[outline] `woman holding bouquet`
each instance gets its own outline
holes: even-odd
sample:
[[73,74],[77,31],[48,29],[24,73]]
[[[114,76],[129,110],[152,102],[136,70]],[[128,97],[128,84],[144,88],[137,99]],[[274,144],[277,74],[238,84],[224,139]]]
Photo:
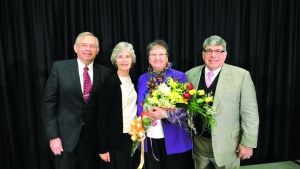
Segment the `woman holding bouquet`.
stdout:
[[103,166],[109,169],[133,169],[133,159],[131,156],[131,150],[132,142],[129,134],[131,122],[135,119],[137,111],[136,100],[137,102],[137,93],[135,89],[135,79],[130,72],[131,67],[136,63],[136,57],[132,44],[125,42],[119,42],[112,51],[111,60],[112,64],[117,68],[117,72],[112,74],[104,83],[100,94],[98,126],[98,134],[100,146],[100,158],[105,162]]
[[[153,107],[146,112],[150,118],[155,121],[146,132],[147,139],[145,139],[145,167],[148,169],[185,169],[187,160],[189,158],[192,147],[192,143],[188,131],[172,123],[167,120],[168,112],[164,108],[158,107]],[[156,40],[147,46],[147,53],[150,65],[149,64],[148,72],[140,76],[138,82],[138,116],[144,111],[143,104],[146,95],[150,92],[157,86],[162,83],[166,82],[167,78],[170,77],[182,83],[188,82],[184,73],[171,68],[172,64],[168,60],[169,53],[168,52],[168,46],[164,40]]]

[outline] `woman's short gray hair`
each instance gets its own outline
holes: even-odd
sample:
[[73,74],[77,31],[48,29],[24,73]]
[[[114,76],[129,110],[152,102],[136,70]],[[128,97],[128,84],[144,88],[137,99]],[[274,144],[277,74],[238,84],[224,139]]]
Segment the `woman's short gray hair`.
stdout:
[[133,64],[137,63],[136,62],[136,57],[135,52],[133,48],[133,45],[127,42],[119,42],[115,47],[112,52],[111,58],[110,59],[113,65],[115,65],[116,61],[116,59],[119,53],[125,50],[127,50],[130,54],[131,55]]

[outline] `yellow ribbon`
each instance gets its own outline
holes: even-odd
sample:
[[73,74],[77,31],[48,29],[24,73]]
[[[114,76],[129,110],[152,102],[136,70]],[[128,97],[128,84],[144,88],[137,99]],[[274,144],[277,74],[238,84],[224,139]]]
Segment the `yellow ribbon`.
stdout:
[[145,135],[145,131],[143,127],[143,122],[141,118],[141,116],[140,116],[134,120],[131,124],[131,131],[129,133],[131,136],[131,140],[133,141],[137,141],[141,142],[141,156],[140,156],[141,158],[140,163],[137,169],[142,169],[142,168],[144,164],[144,139],[146,138]]
[[145,136],[141,142],[141,157],[140,155],[141,158],[140,163],[137,169],[142,169],[144,164],[144,142]]

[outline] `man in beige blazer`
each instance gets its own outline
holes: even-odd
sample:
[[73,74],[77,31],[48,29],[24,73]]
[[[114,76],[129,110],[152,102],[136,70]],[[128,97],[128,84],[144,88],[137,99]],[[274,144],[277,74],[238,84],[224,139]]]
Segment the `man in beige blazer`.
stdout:
[[[197,132],[193,138],[194,144],[193,150],[196,169],[207,169],[214,168],[237,169],[240,165],[240,159],[249,159],[253,154],[253,148],[256,148],[258,135],[259,119],[255,88],[249,72],[241,68],[224,63],[227,55],[226,46],[226,42],[220,37],[215,35],[206,39],[203,44],[203,58],[205,65],[198,66],[186,72],[189,81],[193,84],[195,89],[202,89],[214,96],[213,106],[216,110],[216,112],[213,116],[216,121],[216,125],[210,130],[203,130],[202,120],[200,115],[194,117],[194,121]],[[207,84],[209,71],[214,73],[211,79],[211,84]]]

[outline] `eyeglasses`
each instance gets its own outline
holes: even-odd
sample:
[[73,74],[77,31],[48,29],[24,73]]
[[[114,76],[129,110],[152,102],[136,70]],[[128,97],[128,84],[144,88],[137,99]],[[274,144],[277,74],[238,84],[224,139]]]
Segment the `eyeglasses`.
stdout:
[[207,54],[211,55],[214,51],[215,54],[220,54],[226,51],[218,49],[216,50],[207,49],[205,50],[206,49],[202,50]]
[[167,55],[167,53],[163,54],[164,53],[161,53],[157,54],[150,54],[148,55],[152,58],[156,58],[157,55],[160,59],[161,58],[166,55]]
[[90,44],[83,43],[79,44],[76,44],[83,48],[88,48],[89,47],[91,49],[97,49],[95,48],[99,47],[94,44]]

